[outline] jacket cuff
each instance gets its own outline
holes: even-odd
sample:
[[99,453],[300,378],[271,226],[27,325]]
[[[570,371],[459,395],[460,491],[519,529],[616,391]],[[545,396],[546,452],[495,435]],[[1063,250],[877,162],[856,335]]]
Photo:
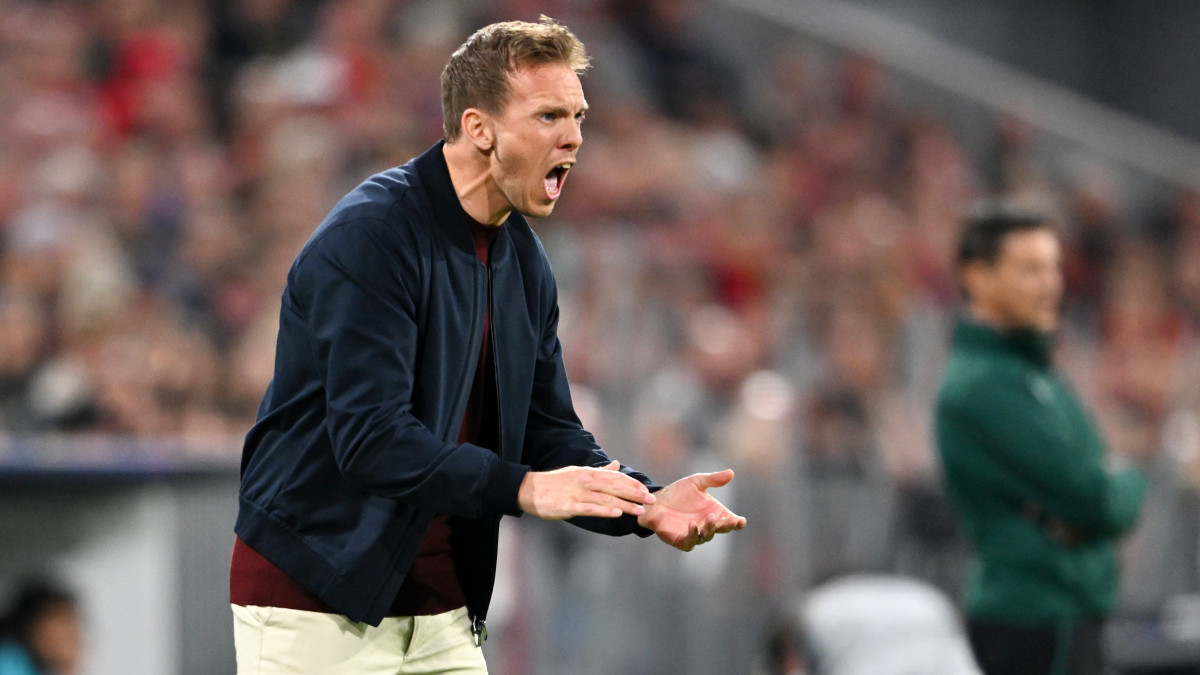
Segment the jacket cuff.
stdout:
[[486,513],[496,513],[515,516],[522,514],[518,501],[518,495],[521,484],[526,474],[531,470],[529,466],[501,460],[494,463],[491,479],[483,496],[483,505]]
[[643,527],[637,523],[636,517],[632,516],[633,520],[633,528],[632,533],[641,538],[646,538],[656,534],[653,530]]

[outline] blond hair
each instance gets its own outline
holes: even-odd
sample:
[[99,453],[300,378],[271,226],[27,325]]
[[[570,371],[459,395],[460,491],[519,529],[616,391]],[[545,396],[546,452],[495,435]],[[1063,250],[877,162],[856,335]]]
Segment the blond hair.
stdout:
[[453,53],[442,72],[441,81],[444,137],[447,142],[455,141],[460,134],[462,114],[469,108],[477,108],[493,115],[499,115],[511,97],[510,75],[520,68],[550,63],[563,63],[579,74],[589,67],[590,60],[581,41],[563,25],[542,14],[539,23],[514,21],[491,24],[477,31]]

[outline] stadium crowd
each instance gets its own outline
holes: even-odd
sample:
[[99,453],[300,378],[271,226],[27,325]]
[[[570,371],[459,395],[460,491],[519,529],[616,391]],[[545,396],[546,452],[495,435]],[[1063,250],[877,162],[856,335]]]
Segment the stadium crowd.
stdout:
[[[1068,168],[1042,160],[1037,131],[997,114],[988,148],[968,148],[938,111],[901,101],[885,70],[864,55],[831,53],[790,42],[749,70],[696,29],[697,3],[668,0],[580,0],[479,2],[302,0],[0,0],[0,437],[106,435],[175,440],[190,453],[235,459],[270,376],[280,291],[293,256],[336,199],[369,174],[410,158],[441,136],[439,73],[448,54],[473,28],[494,20],[551,14],[571,27],[589,47],[596,66],[582,79],[591,105],[579,164],[554,217],[536,224],[560,280],[564,350],[580,414],[613,455],[664,480],[701,468],[731,465],[740,473],[727,500],[752,527],[683,561],[666,548],[596,542],[567,528],[522,522],[516,583],[547,590],[536,620],[513,600],[509,657],[591,664],[599,672],[654,672],[661,645],[621,650],[631,662],[618,669],[597,634],[644,642],[648,624],[679,635],[696,672],[731,672],[718,664],[739,654],[700,637],[718,625],[753,649],[769,609],[820,580],[851,570],[892,570],[930,577],[951,592],[957,585],[962,553],[939,491],[929,431],[930,407],[958,294],[949,264],[965,207],[983,195],[1008,195],[1053,213],[1067,239],[1067,315],[1059,355],[1116,449],[1153,460],[1158,497],[1128,549],[1127,606],[1150,612],[1168,592],[1196,589],[1196,542],[1163,543],[1200,482],[1200,197],[1189,189],[1164,190],[1158,207],[1132,212],[1113,176],[1090,162]],[[603,616],[582,586],[545,582],[599,566],[619,584],[624,565],[654,566],[663,572]],[[693,594],[730,565],[745,569],[740,586]]]

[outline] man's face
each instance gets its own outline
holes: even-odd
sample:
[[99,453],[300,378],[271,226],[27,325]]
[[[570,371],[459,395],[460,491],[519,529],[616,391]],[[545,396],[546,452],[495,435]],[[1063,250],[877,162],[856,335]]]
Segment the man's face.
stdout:
[[83,658],[83,636],[79,615],[72,605],[64,603],[54,603],[41,610],[34,624],[32,634],[32,647],[36,657],[47,663],[51,671],[63,675],[71,675],[78,672]]
[[964,273],[972,309],[979,317],[1007,329],[1033,329],[1049,332],[1057,328],[1063,288],[1060,245],[1057,237],[1050,229],[1036,228],[1015,231],[1007,234],[1002,242],[997,259],[991,264],[980,262],[970,264]]
[[577,151],[582,142],[581,125],[587,106],[578,75],[566,64],[544,64],[517,69],[510,77],[511,98],[502,113],[494,118],[495,142],[490,158],[492,179],[507,202],[516,210],[528,216],[543,217],[551,213],[560,194],[568,171],[575,161]]

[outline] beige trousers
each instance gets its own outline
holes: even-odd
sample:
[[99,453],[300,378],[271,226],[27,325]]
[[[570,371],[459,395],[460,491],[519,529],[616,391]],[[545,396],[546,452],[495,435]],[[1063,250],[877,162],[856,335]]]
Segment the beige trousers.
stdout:
[[476,647],[466,607],[433,616],[385,617],[378,627],[353,622],[341,615],[277,608],[233,605],[234,635],[238,675],[312,674],[317,675],[431,675],[435,674],[486,675],[487,669],[481,648]]

